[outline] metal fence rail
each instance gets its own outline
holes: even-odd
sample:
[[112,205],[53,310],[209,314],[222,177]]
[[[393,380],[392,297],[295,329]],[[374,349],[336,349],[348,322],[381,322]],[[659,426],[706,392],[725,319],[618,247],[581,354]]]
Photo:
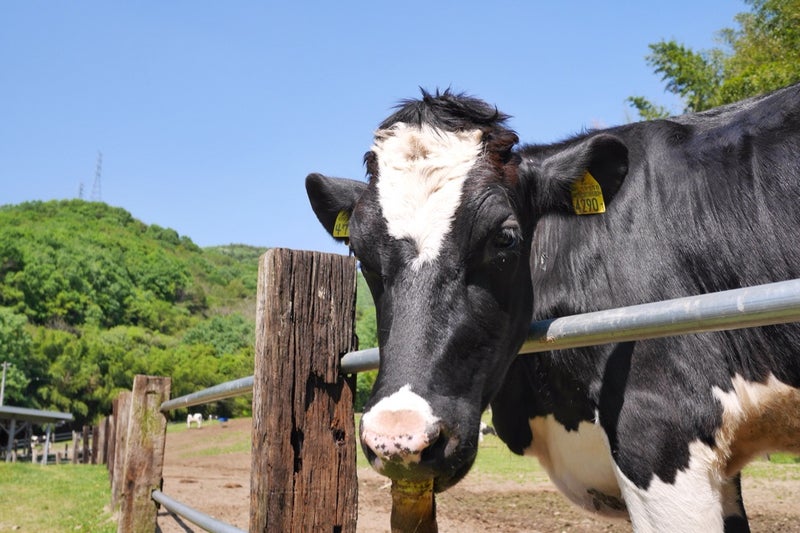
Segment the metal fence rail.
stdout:
[[165,507],[168,510],[188,520],[207,531],[213,533],[245,533],[243,530],[226,523],[217,520],[188,506],[169,497],[160,491],[154,490],[151,495],[153,500]]
[[[530,327],[528,337],[520,350],[521,354],[628,341],[769,325],[800,321],[800,279],[762,285],[621,308],[534,322]],[[351,373],[379,368],[378,348],[347,353],[341,360],[342,372]]]
[[166,412],[170,410],[198,405],[251,393],[253,389],[253,376],[250,376],[227,382],[199,391],[163,402],[160,407],[161,412]]

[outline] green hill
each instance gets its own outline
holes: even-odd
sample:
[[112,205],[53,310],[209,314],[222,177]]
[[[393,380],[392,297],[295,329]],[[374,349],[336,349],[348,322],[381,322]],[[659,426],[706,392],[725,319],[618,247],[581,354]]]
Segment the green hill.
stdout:
[[[173,376],[173,397],[224,381],[252,374],[253,334],[258,258],[266,249],[237,245],[201,249],[187,237],[156,225],[147,225],[133,218],[127,211],[101,203],[74,200],[27,203],[0,207],[0,362],[9,361],[4,404],[73,412],[79,424],[110,412],[112,400],[120,390],[130,388],[133,374],[142,373]],[[226,402],[210,407],[227,416],[249,412],[247,400]]]

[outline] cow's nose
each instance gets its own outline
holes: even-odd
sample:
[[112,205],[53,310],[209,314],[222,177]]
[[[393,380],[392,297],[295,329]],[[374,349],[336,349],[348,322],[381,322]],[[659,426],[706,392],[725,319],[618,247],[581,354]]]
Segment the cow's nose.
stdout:
[[367,413],[362,421],[362,428],[361,437],[364,444],[379,458],[385,461],[398,462],[406,464],[419,463],[425,450],[438,440],[440,432],[440,425],[438,421],[429,419],[425,414],[419,411],[406,409],[373,411]]
[[424,451],[438,441],[441,431],[441,424],[439,418],[435,416],[429,403],[419,395],[411,391],[410,386],[406,385],[390,395],[383,398],[364,414],[361,421],[361,439],[365,447],[381,460],[409,465],[420,462]]

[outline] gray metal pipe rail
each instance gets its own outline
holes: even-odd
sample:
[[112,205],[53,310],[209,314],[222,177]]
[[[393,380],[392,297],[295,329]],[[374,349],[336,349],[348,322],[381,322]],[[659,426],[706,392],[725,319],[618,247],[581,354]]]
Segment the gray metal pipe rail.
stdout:
[[[769,325],[800,321],[800,283],[799,279],[670,300],[534,322],[530,327],[528,336],[519,353],[523,354],[620,342]],[[378,348],[349,352],[341,359],[342,372],[351,373],[379,368]]]
[[251,393],[253,389],[253,384],[254,376],[250,376],[223,383],[206,389],[165,401],[161,404],[160,409],[163,412],[198,405]]
[[521,354],[671,336],[755,327],[800,321],[800,279],[762,285],[681,298],[536,322],[531,324],[528,337],[520,350]]
[[158,490],[154,490],[151,494],[152,499],[163,506],[168,510],[188,520],[207,531],[213,533],[247,533],[242,530],[229,524],[219,521],[186,505],[171,498]]

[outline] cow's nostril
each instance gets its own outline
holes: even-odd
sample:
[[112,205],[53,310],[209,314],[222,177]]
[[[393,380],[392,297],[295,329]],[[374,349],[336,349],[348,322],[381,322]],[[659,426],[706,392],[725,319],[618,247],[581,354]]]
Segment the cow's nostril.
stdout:
[[451,440],[445,433],[440,431],[438,435],[421,454],[421,462],[431,462],[444,459],[449,454],[447,453]]

